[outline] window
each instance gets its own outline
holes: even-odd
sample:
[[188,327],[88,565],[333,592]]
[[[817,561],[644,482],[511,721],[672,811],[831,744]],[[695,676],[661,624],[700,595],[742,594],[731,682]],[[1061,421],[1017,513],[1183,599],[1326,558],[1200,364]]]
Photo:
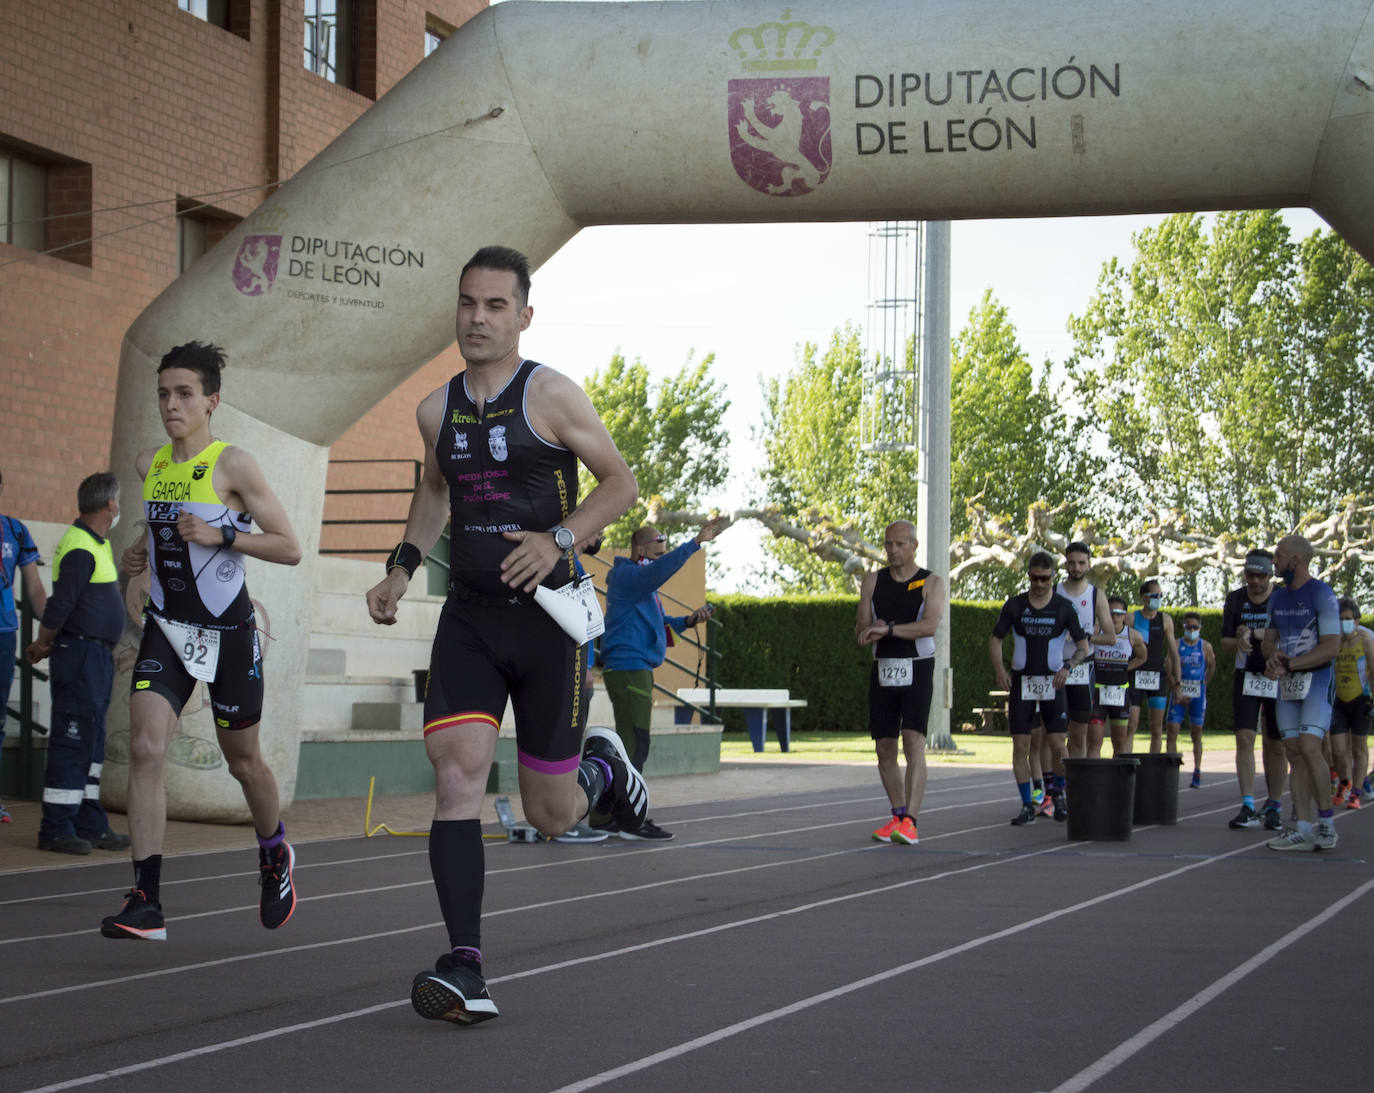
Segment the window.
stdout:
[[230,26],[229,15],[229,0],[178,0],[179,8],[207,22],[228,30]]
[[0,149],[0,210],[4,215],[3,231],[0,231],[0,241],[30,250],[41,252],[44,248],[45,219],[47,214],[46,189],[46,172],[45,167]]
[[352,50],[356,27],[352,6],[348,0],[305,0],[305,65],[308,70],[342,86],[353,86]]
[[308,71],[372,99],[377,96],[377,27],[376,0],[304,0],[305,16],[304,62]]
[[178,244],[177,263],[178,273],[184,272],[236,227],[240,218],[205,205],[194,199],[181,197],[177,200]]
[[454,31],[454,27],[433,14],[427,13],[426,18],[424,46],[424,56],[427,57],[435,51]]
[[0,138],[0,242],[87,266],[91,264],[91,217],[92,183],[90,165],[67,159],[18,142],[7,142]]
[[210,24],[228,31],[245,40],[250,39],[251,13],[251,0],[177,0],[179,9]]

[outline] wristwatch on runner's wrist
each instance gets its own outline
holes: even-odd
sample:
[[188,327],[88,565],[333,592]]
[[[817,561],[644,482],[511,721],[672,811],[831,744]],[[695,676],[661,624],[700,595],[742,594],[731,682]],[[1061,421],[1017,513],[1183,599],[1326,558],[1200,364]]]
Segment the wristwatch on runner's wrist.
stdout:
[[235,542],[236,536],[236,528],[231,524],[221,524],[222,545],[226,548],[232,548]]
[[571,551],[575,544],[575,535],[571,530],[563,526],[553,528],[552,532],[555,543],[560,550],[566,552]]

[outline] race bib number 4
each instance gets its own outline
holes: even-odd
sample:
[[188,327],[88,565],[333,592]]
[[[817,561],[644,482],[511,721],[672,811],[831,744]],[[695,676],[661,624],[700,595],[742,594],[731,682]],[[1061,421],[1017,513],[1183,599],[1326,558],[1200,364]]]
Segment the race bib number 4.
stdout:
[[880,687],[907,687],[913,684],[913,667],[911,658],[879,658],[877,662],[878,668],[878,679]]
[[1053,682],[1053,676],[1035,676],[1027,675],[1021,677],[1021,699],[1031,701],[1038,701],[1053,700],[1055,693]]
[[215,679],[220,648],[220,631],[203,629],[193,625],[153,616],[158,625],[178,656],[183,667],[194,679],[212,683]]
[[1279,685],[1279,699],[1286,701],[1300,701],[1307,698],[1311,687],[1312,677],[1310,672],[1299,672],[1284,677],[1277,681]]
[[1179,683],[1181,697],[1188,699],[1195,699],[1201,696],[1202,692],[1202,680],[1184,680]]
[[1138,690],[1145,691],[1155,691],[1159,689],[1161,676],[1159,671],[1148,671],[1138,670],[1135,674],[1135,685]]
[[1255,672],[1246,672],[1242,686],[1243,695],[1264,698],[1277,698],[1279,693],[1278,681]]

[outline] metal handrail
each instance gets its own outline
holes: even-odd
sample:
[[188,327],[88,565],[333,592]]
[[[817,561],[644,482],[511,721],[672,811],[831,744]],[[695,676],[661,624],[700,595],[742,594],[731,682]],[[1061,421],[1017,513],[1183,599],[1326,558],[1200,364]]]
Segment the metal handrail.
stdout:
[[[423,475],[423,462],[412,459],[389,458],[385,459],[330,459],[329,464],[404,464],[413,467],[413,484],[407,488],[381,488],[359,489],[329,488],[325,490],[325,495],[372,495],[413,494]],[[406,519],[321,519],[321,526],[405,526]],[[385,555],[387,551],[368,548],[320,548],[319,554],[373,554]]]
[[19,722],[18,796],[26,801],[34,798],[34,790],[32,772],[33,734],[47,735],[50,727],[41,724],[32,716],[33,702],[33,682],[35,678],[45,682],[49,680],[48,674],[29,662],[23,653],[33,639],[34,616],[30,600],[25,596],[16,600],[20,608],[20,625],[16,642],[16,666],[19,678],[19,709],[7,705],[6,714],[13,714]]

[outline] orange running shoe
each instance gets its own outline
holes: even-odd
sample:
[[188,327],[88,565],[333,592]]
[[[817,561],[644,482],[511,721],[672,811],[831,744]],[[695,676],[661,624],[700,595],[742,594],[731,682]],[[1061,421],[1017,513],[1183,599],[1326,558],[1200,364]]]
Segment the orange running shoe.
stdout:
[[1348,796],[1345,803],[1346,810],[1357,810],[1361,808],[1360,797],[1359,793],[1352,791]]
[[872,833],[872,838],[877,841],[885,843],[890,843],[894,833],[900,825],[900,820],[894,816],[887,823]]
[[891,835],[891,840],[903,843],[907,845],[916,845],[919,841],[916,825],[909,815],[902,818],[901,822]]

